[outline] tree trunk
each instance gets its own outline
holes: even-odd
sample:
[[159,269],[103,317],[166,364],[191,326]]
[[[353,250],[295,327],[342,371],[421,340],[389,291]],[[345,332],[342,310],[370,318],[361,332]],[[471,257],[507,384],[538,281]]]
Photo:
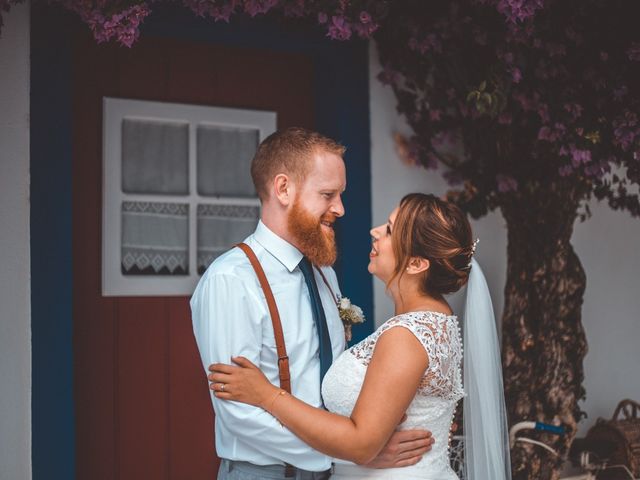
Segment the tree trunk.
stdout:
[[584,397],[583,380],[583,359],[587,350],[586,340],[581,322],[581,309],[586,282],[584,271],[570,243],[574,222],[582,193],[565,185],[548,184],[520,193],[501,208],[508,226],[508,267],[502,328],[503,336],[502,344],[506,399],[510,425],[525,420],[540,421],[564,426],[568,433],[563,437],[537,433],[531,434],[560,452],[560,458],[533,444],[519,443],[512,449],[513,480],[536,480],[557,479],[560,466],[574,437],[581,414],[578,401]]

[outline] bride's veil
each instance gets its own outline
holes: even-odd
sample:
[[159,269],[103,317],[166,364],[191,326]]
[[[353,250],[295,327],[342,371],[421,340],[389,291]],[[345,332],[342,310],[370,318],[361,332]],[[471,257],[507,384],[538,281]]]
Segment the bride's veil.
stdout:
[[467,289],[464,322],[464,389],[466,394],[463,405],[464,452],[466,480],[511,480],[508,432],[499,345],[493,309],[486,280],[478,263],[472,258],[469,279]]

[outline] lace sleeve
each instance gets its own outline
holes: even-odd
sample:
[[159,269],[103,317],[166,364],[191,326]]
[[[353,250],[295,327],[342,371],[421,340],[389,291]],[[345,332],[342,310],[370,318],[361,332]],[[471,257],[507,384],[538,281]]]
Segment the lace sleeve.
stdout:
[[462,346],[456,317],[433,312],[414,312],[394,317],[386,322],[373,334],[362,342],[351,349],[352,354],[366,365],[369,363],[378,338],[389,329],[397,327],[402,327],[411,331],[424,347],[429,359],[429,365],[422,379],[418,392],[426,396],[434,396],[457,400],[463,396],[460,366],[462,357]]

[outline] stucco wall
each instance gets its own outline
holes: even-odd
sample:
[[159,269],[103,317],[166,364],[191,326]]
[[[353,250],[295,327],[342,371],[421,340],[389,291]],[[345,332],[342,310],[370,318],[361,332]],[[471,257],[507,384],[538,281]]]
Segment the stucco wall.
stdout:
[[0,178],[0,250],[2,254],[0,275],[0,479],[22,480],[31,478],[31,378],[30,307],[29,207],[29,6],[25,4],[12,8],[9,14],[4,15],[5,24],[2,30],[0,40],[0,162],[2,166]]
[[[590,417],[581,423],[583,430],[591,426],[598,416],[609,417],[620,398],[632,398],[640,402],[640,298],[640,288],[637,278],[640,273],[640,219],[634,219],[625,213],[614,212],[595,201],[592,205],[593,217],[585,223],[577,224],[572,241],[587,274],[587,288],[584,299],[583,322],[589,344],[589,353],[584,362],[587,399],[582,405]],[[372,216],[375,224],[385,223],[389,213],[404,194],[415,191],[440,195],[448,189],[439,171],[427,171],[421,168],[403,166],[395,152],[392,137],[394,131],[409,132],[406,122],[395,113],[395,99],[390,88],[385,87],[375,78],[381,69],[375,50],[371,47],[370,70],[372,156]],[[472,224],[475,235],[480,238],[477,257],[484,270],[492,295],[497,317],[501,315],[504,297],[503,291],[506,274],[506,231],[501,213],[493,213]],[[376,280],[374,290],[375,320],[378,325],[393,314],[392,301],[385,295],[382,283]],[[453,297],[452,302],[455,311],[462,299]]]

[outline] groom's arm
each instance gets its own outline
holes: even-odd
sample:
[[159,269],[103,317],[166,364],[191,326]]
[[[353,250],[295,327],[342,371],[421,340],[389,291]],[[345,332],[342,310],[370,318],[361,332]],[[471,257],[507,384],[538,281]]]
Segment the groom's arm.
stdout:
[[407,430],[405,431],[398,431],[393,434],[383,449],[374,460],[366,465],[367,467],[381,469],[409,466],[418,463],[423,455],[431,450],[434,440],[430,431],[424,430]]
[[[232,356],[242,355],[248,358],[257,365],[261,364],[262,336],[262,321],[271,321],[265,317],[266,310],[259,307],[265,301],[260,299],[244,285],[246,280],[229,273],[214,273],[199,285],[192,299],[192,311],[194,332],[204,369],[213,363],[230,363]],[[225,440],[216,443],[219,455],[234,460],[248,460],[234,455],[238,452],[258,452],[262,456],[296,465],[301,458],[318,458],[317,453],[286,429],[272,416],[262,409],[241,403],[224,401],[213,398],[213,405],[216,416],[216,437]],[[229,445],[229,451],[222,451],[223,450]],[[328,467],[319,465],[319,469]]]

